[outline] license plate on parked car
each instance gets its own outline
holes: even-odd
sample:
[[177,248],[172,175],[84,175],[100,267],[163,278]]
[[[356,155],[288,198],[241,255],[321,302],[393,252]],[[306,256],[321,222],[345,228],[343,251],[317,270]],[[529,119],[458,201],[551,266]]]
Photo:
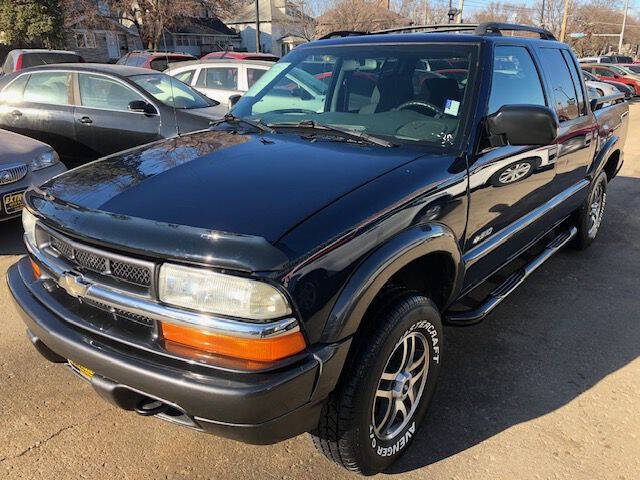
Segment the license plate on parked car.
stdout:
[[22,210],[23,206],[23,195],[24,191],[20,191],[7,194],[3,195],[3,201],[2,201],[4,212],[9,215],[16,213]]

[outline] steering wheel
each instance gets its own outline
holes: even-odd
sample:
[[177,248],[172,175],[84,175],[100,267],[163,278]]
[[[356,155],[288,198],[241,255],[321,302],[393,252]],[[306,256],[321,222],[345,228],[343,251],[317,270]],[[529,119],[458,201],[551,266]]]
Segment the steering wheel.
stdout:
[[412,100],[404,103],[395,108],[395,110],[400,110],[409,108],[414,107],[420,107],[425,108],[432,112],[434,117],[438,118],[444,114],[444,111],[439,108],[435,105],[429,102],[420,100]]

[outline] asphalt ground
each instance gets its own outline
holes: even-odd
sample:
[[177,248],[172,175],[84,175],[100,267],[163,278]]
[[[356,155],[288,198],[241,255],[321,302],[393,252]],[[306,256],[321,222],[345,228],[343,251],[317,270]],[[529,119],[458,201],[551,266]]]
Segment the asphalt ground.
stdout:
[[[640,105],[633,105],[623,172],[610,185],[605,217],[599,237],[589,250],[580,252],[564,249],[539,269],[480,325],[463,329],[445,328],[446,349],[440,382],[431,409],[411,448],[386,476],[402,479],[585,479],[640,480],[640,136]],[[308,437],[301,436],[273,446],[251,446],[198,433],[111,407],[63,366],[50,364],[40,357],[25,336],[25,329],[10,303],[4,279],[0,283],[0,478],[25,479],[290,479],[338,479],[355,477],[327,462],[313,447]],[[0,224],[0,276],[23,254],[19,221]]]

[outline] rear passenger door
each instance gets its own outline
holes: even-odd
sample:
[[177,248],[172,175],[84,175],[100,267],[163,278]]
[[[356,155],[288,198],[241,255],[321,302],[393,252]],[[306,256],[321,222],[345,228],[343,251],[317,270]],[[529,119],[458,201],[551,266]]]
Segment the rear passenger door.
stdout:
[[[572,54],[565,48],[539,47],[538,53],[548,84],[548,90],[552,98],[552,105],[557,114],[559,120],[558,141],[558,158],[556,164],[556,176],[553,189],[554,193],[564,192],[577,187],[586,180],[587,170],[593,158],[597,136],[597,129],[594,117],[588,108],[582,80]],[[559,211],[556,215],[562,215],[563,211]]]
[[[538,219],[536,211],[554,195],[553,188],[556,171],[556,145],[540,146],[506,146],[486,148],[470,159],[469,170],[470,201],[464,259],[467,270],[465,284],[467,288],[479,283],[534,239],[545,227]],[[494,52],[491,89],[486,114],[490,115],[505,105],[550,105],[543,87],[544,81],[534,59],[534,52],[525,46],[517,45],[495,45]]]

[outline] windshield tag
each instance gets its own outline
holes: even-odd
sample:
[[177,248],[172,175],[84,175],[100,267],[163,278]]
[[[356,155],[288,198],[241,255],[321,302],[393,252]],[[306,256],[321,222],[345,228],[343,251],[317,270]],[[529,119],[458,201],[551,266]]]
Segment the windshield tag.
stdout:
[[444,113],[447,114],[454,116],[457,116],[459,110],[460,102],[451,99],[447,99],[445,105]]

